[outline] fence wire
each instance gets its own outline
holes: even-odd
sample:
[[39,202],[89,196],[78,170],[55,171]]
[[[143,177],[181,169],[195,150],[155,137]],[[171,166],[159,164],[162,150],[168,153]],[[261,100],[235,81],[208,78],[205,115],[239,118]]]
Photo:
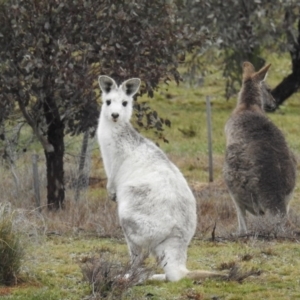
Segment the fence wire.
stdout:
[[[1,156],[0,171],[0,202],[8,201],[17,206],[28,209],[33,208],[38,208],[39,210],[47,205],[47,183],[46,162],[43,150],[39,145],[30,146],[33,140],[32,135],[28,135],[26,140],[22,140],[22,144],[28,146],[29,151],[20,149],[20,136],[21,124],[5,132],[5,140],[0,140],[0,152]],[[64,170],[65,176],[65,197],[67,201],[78,201],[85,199],[87,190],[89,185],[89,180],[91,172],[91,166],[92,154],[97,147],[94,137],[90,138],[89,131],[82,135],[75,137],[66,137],[65,142]]]

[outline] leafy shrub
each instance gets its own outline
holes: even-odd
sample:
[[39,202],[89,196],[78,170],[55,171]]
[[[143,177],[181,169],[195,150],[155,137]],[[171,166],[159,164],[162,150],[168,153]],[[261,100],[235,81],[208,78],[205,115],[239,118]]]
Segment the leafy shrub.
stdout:
[[82,272],[85,280],[89,282],[92,288],[92,294],[89,300],[108,299],[114,300],[115,299],[122,299],[123,295],[128,291],[128,289],[146,280],[152,272],[152,268],[149,268],[142,265],[138,266],[134,269],[130,269],[130,264],[123,264],[115,259],[110,253],[101,253],[100,257],[93,257],[86,260],[84,265],[81,266]]
[[0,284],[11,285],[16,284],[18,280],[18,276],[21,264],[21,260],[23,257],[23,251],[19,236],[19,235],[14,229],[13,224],[13,220],[14,214],[11,209],[10,205],[6,203],[0,203]]

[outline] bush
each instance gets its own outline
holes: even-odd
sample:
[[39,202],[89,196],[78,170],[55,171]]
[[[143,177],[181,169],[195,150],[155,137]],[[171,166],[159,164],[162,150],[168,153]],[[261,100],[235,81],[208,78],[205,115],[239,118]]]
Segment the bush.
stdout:
[[11,209],[10,205],[6,203],[0,203],[0,267],[0,285],[12,285],[18,283],[18,276],[21,264],[22,259],[24,254],[20,240],[19,234],[14,230],[13,225],[13,220],[14,214]]
[[153,273],[152,268],[146,267],[142,264],[134,269],[131,269],[130,264],[124,264],[117,260],[109,253],[101,253],[100,257],[94,257],[87,259],[81,267],[83,275],[85,281],[89,282],[92,288],[92,294],[87,300],[110,299],[108,300],[122,299],[124,295],[132,287],[143,282]]

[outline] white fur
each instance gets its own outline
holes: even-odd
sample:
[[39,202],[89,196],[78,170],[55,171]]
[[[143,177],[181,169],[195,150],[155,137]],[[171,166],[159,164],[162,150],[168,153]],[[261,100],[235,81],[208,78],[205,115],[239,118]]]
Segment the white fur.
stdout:
[[[97,133],[105,169],[108,179],[107,189],[110,197],[117,200],[119,220],[124,232],[130,254],[133,267],[138,266],[148,254],[152,254],[157,258],[166,274],[154,275],[153,279],[176,281],[186,276],[189,272],[186,267],[187,249],[196,229],[196,201],[185,179],[179,170],[154,143],[140,135],[132,126],[129,121],[132,114],[133,96],[139,89],[140,80],[135,78],[127,80],[118,87],[114,80],[107,76],[100,76],[99,81],[103,101]],[[112,114],[119,114],[118,118],[114,121]],[[128,102],[127,106],[121,105],[124,101]],[[110,105],[105,104],[109,99]]]

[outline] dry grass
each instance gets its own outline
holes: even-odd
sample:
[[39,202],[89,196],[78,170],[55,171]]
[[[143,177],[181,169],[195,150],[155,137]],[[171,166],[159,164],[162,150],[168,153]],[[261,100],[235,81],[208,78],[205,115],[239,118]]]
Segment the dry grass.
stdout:
[[84,279],[88,281],[92,288],[92,295],[86,298],[87,300],[110,299],[121,299],[128,289],[138,284],[140,284],[148,278],[153,273],[151,269],[143,265],[139,266],[133,270],[128,262],[126,265],[109,253],[100,253],[99,257],[91,257],[81,266],[84,277]]
[[116,203],[108,200],[100,200],[97,204],[93,203],[91,206],[89,202],[81,201],[78,203],[68,202],[64,211],[54,212],[44,210],[43,214],[47,224],[47,234],[71,234],[92,235],[100,237],[118,238],[122,236],[121,228],[118,221],[116,209]]
[[196,232],[196,237],[200,238],[219,239],[226,239],[235,240],[239,238],[255,237],[268,240],[273,239],[285,239],[296,240],[300,238],[300,218],[298,214],[294,209],[290,211],[288,219],[283,220],[278,216],[273,216],[268,214],[264,216],[254,216],[250,214],[247,214],[248,229],[248,234],[242,235],[241,236],[237,234],[237,217],[235,207],[227,191],[226,185],[223,180],[220,180],[212,183],[201,183],[193,182],[191,185],[197,200],[198,220],[198,224]]
[[18,231],[14,229],[14,219],[13,212],[9,203],[0,203],[0,258],[0,285],[13,285],[17,284],[20,280],[19,274],[22,260],[24,256],[23,246]]

